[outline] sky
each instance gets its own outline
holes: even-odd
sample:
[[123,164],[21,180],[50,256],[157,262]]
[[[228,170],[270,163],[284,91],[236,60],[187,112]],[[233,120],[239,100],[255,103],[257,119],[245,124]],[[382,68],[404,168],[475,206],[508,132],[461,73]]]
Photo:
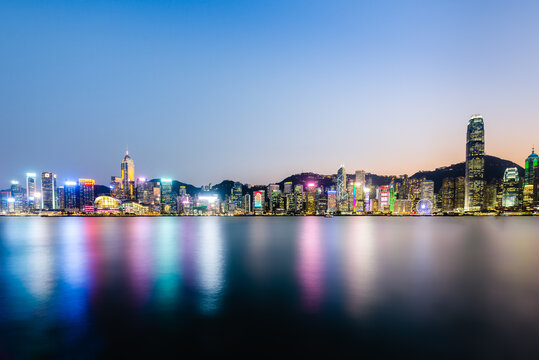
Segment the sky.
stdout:
[[349,173],[360,169],[379,174],[408,174],[464,161],[467,122],[471,115],[482,114],[485,122],[486,153],[523,164],[533,145],[539,143],[539,1],[385,1],[250,0],[240,1],[17,1],[0,1],[0,188],[8,187],[11,179],[23,181],[25,172],[55,171],[61,184],[65,179],[90,178],[107,185],[112,175],[120,175],[120,163],[127,147],[135,163],[136,176],[172,178],[199,186],[228,179],[254,184],[266,184],[303,171],[332,174],[343,164]]

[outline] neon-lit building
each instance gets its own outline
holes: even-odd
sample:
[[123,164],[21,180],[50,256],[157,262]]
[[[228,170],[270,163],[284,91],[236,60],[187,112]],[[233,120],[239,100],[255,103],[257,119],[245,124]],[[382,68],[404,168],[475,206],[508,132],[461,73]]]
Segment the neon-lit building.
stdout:
[[95,211],[100,214],[112,214],[119,213],[121,204],[120,200],[114,198],[109,196],[100,196],[95,199],[94,204]]
[[256,215],[263,214],[265,210],[265,191],[263,190],[258,190],[253,192],[253,210],[255,214]]
[[314,182],[310,182],[307,184],[306,201],[306,214],[308,215],[312,215],[316,214],[316,185]]
[[327,212],[332,214],[336,212],[337,210],[336,191],[337,190],[331,189],[327,191]]
[[533,192],[532,199],[532,206],[539,203],[539,156],[534,152],[534,148],[532,148],[532,152],[527,158],[525,162],[525,166],[524,185],[527,186],[529,185],[532,186]]
[[89,209],[87,206],[93,206],[95,198],[95,180],[91,179],[79,179],[79,200],[80,210],[84,212]]
[[135,191],[135,168],[133,159],[129,155],[127,150],[121,165],[121,174],[122,188],[123,192],[122,194],[124,199],[130,200],[134,200],[136,196]]
[[377,190],[378,210],[382,212],[387,212],[389,211],[390,201],[390,186],[388,185],[381,185],[383,186],[379,186]]
[[56,210],[60,207],[58,205],[57,182],[57,177],[55,173],[51,172],[43,172],[41,176],[41,189],[42,205],[42,209],[48,211]]

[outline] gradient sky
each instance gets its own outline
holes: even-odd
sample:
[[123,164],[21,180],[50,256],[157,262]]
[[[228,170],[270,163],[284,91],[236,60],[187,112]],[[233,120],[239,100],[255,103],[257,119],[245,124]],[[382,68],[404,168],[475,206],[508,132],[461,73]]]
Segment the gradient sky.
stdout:
[[56,171],[60,180],[93,177],[100,183],[108,183],[111,175],[120,175],[120,162],[127,146],[136,163],[136,176],[169,177],[197,185],[229,179],[256,184],[278,181],[290,174],[305,171],[334,174],[342,162],[349,172],[360,169],[381,174],[407,174],[464,161],[466,124],[471,114],[483,114],[486,128],[486,153],[522,163],[534,144],[539,145],[539,1],[276,1],[0,1],[0,188],[7,188],[10,179],[23,180],[25,171]]

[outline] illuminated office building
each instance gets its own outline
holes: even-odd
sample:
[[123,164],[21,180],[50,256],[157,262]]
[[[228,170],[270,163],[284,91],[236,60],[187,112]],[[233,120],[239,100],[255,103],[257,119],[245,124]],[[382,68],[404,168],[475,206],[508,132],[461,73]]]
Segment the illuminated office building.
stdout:
[[344,166],[341,166],[337,173],[337,195],[336,193],[338,211],[342,213],[348,212],[348,200],[347,183],[347,179],[346,172]]
[[306,201],[306,214],[309,215],[314,215],[316,212],[316,184],[312,182],[311,182],[307,184]]
[[136,182],[136,192],[137,196],[136,197],[137,201],[141,204],[147,205],[151,205],[152,203],[153,191],[154,183],[149,181],[145,178],[139,177]]
[[283,193],[286,194],[292,193],[293,191],[293,183],[291,182],[285,182],[284,185]]
[[323,190],[323,187],[318,187],[316,190],[316,214],[321,215],[326,214],[327,212],[327,208],[328,204],[327,201],[327,197]]
[[59,186],[59,192],[60,204],[59,208],[67,212],[78,212],[80,208],[80,199],[79,188],[75,181],[66,181],[63,186]]
[[534,186],[532,185],[524,185],[523,192],[523,210],[528,211],[529,211],[533,210],[534,206]]
[[243,205],[245,214],[249,214],[252,212],[251,201],[251,195],[248,193],[243,196]]
[[337,191],[333,189],[329,189],[327,192],[327,212],[332,214],[336,212],[337,210],[336,192]]
[[122,179],[121,177],[115,176],[111,176],[110,189],[110,196],[114,198],[119,199],[123,198]]
[[121,165],[121,173],[122,189],[122,193],[123,199],[131,200],[135,200],[135,168],[133,159],[129,155],[127,150]]
[[272,214],[276,214],[279,215],[284,213],[285,209],[284,198],[281,193],[281,191],[277,189],[277,190],[273,189],[271,193],[270,204],[270,210]]
[[235,212],[243,212],[243,193],[242,184],[238,182],[235,182],[231,190],[231,193],[229,197],[229,207],[230,211]]
[[440,191],[441,197],[441,203],[442,201],[441,210],[447,212],[455,210],[455,178],[444,178],[442,182],[442,186]]
[[467,129],[466,158],[465,183],[465,211],[480,211],[483,205],[484,189],[485,184],[484,177],[484,148],[485,144],[484,133],[484,125],[483,118],[479,115],[473,115],[469,121]]
[[383,186],[379,186],[377,190],[378,210],[382,212],[387,212],[389,211],[390,203],[390,186],[388,185],[381,185]]
[[366,184],[365,181],[365,171],[361,170],[357,170],[355,174],[355,181],[353,195],[353,211],[357,213],[363,211],[364,207],[364,189]]
[[425,201],[425,199],[430,201],[433,207],[434,207],[435,202],[434,193],[434,181],[430,180],[423,180],[421,183],[421,194],[420,198]]
[[172,187],[173,183],[171,179],[167,179],[161,178],[161,195],[160,195],[162,206],[162,212],[168,214],[173,213],[177,213],[177,200]]
[[304,208],[305,197],[303,189],[303,186],[300,184],[294,186],[294,207],[295,205],[294,213],[296,214],[300,214],[303,212]]
[[26,202],[27,200],[26,207],[27,211],[32,211],[38,208],[38,206],[36,206],[36,179],[37,181],[36,173],[26,173]]
[[25,209],[26,205],[25,194],[19,182],[14,180],[15,181],[11,181],[11,197],[13,200],[13,211],[16,213],[23,213]]
[[520,205],[520,190],[521,188],[520,183],[520,179],[518,173],[518,169],[514,167],[512,168],[507,168],[504,173],[503,183],[502,206],[507,209],[513,209]]
[[455,209],[461,211],[463,211],[465,206],[465,177],[458,177],[456,178],[455,179]]
[[484,208],[489,211],[493,211],[496,210],[497,206],[497,190],[498,186],[497,182],[492,182],[494,183],[487,184],[485,187],[485,199]]
[[9,212],[9,199],[13,199],[11,197],[11,191],[3,190],[4,191],[0,191],[0,211],[5,214]]
[[56,174],[51,172],[43,172],[41,176],[41,191],[42,205],[42,209],[47,211],[58,210],[57,185]]
[[91,179],[79,179],[79,200],[80,210],[84,212],[93,212],[94,208],[93,206],[95,198],[95,180]]

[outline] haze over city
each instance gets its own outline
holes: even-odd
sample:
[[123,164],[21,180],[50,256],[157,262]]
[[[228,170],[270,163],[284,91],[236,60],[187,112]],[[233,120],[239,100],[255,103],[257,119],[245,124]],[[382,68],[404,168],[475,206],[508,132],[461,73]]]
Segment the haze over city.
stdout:
[[522,164],[537,139],[539,111],[536,99],[539,89],[539,23],[539,4],[531,1],[509,2],[496,1],[410,2],[338,2],[240,1],[225,5],[194,2],[157,4],[148,1],[128,2],[18,2],[0,3],[0,64],[0,118],[2,125],[0,183],[5,184],[29,171],[55,171],[61,179],[91,177],[104,184],[120,171],[118,164],[127,146],[141,176],[168,177],[197,185],[229,179],[256,184],[266,184],[305,170],[334,175],[340,165],[380,174],[407,174],[464,161],[466,124],[472,114],[481,113],[485,121],[486,153]]

